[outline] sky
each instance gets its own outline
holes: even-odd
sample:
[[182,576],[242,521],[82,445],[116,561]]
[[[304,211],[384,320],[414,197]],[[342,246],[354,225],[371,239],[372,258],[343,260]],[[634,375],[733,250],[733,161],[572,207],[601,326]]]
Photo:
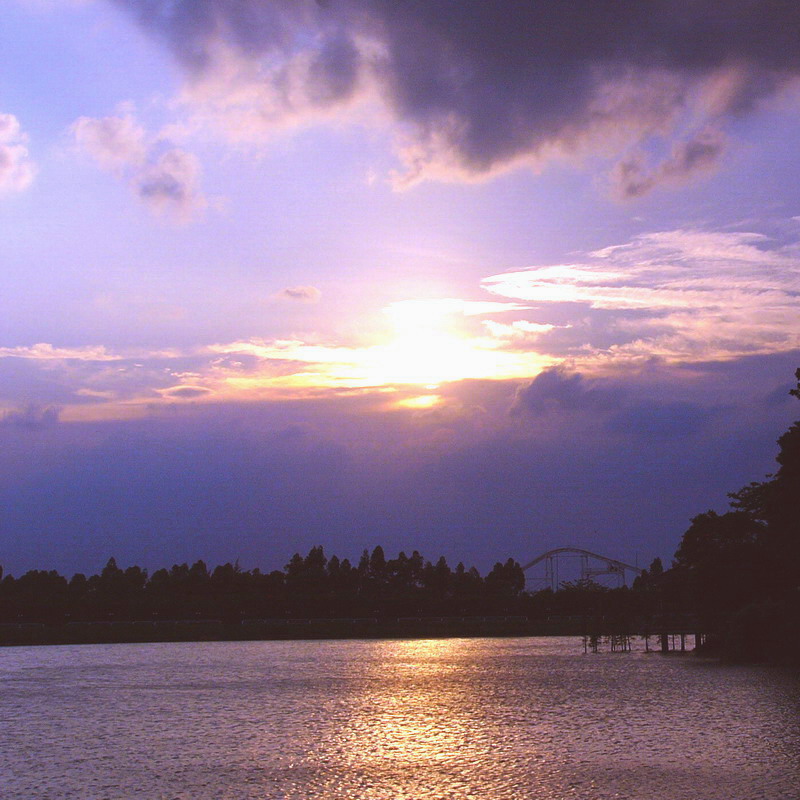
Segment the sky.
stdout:
[[800,356],[800,5],[780,0],[673,0],[555,3],[355,0],[5,0],[0,17],[0,564],[13,575],[33,568],[93,572],[110,557],[152,568],[197,559],[274,570],[314,546],[352,559],[375,545],[486,568],[511,556],[523,563],[553,547],[578,546],[629,562],[669,561],[693,515],[727,506],[727,494],[774,471],[775,439],[799,414],[789,393]]

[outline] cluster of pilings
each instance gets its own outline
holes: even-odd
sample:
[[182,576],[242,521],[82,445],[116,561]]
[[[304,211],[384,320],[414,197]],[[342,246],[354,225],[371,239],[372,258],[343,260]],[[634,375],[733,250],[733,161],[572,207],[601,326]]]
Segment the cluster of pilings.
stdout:
[[[660,652],[664,653],[675,652],[679,652],[683,653],[687,652],[687,640],[690,635],[694,640],[694,649],[700,648],[705,640],[705,634],[698,633],[688,634],[684,632],[678,633],[669,633],[661,632],[656,638],[659,646]],[[652,637],[648,634],[643,637],[645,641],[645,648],[647,652],[651,651],[649,639]]]
[[[652,652],[671,653],[676,652],[685,653],[689,651],[687,645],[689,637],[693,637],[694,649],[700,648],[705,641],[705,634],[699,633],[688,634],[684,632],[678,633],[669,633],[663,632],[655,635],[648,633],[639,635],[645,645],[645,652]],[[600,653],[606,645],[611,652],[631,652],[635,636],[628,634],[617,634],[603,635],[596,633],[592,634],[586,634],[582,637],[584,653]],[[651,646],[651,640],[656,639],[655,647]]]

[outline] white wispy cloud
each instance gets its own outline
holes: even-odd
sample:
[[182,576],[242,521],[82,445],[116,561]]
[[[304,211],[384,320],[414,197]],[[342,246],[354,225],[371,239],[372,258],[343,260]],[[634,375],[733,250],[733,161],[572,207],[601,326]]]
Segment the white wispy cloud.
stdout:
[[[528,268],[488,277],[482,282],[485,289],[504,298],[523,300],[540,308],[561,304],[574,304],[574,325],[568,333],[574,354],[605,352],[606,356],[645,355],[687,360],[728,358],[746,354],[783,352],[800,346],[800,259],[794,246],[781,246],[761,234],[746,232],[704,232],[691,229],[645,234],[628,243],[585,254],[586,258],[576,263]],[[604,347],[594,340],[611,329],[622,339]],[[599,317],[603,311],[602,323],[592,328],[584,321]],[[573,338],[581,333],[586,337],[582,342]]]
[[72,125],[71,130],[77,144],[82,148],[103,168],[120,171],[139,166],[145,163],[147,156],[146,132],[130,113],[125,115],[100,118],[81,117]]
[[70,128],[77,145],[92,157],[100,167],[124,178],[141,201],[155,214],[166,214],[180,221],[187,221],[207,208],[208,202],[200,187],[201,165],[193,154],[158,137],[149,136],[129,111],[120,115],[101,118],[80,117]]
[[28,137],[22,129],[18,119],[13,114],[0,114],[0,194],[18,192],[27,188],[32,182],[36,173],[35,163],[31,160],[27,146]]
[[454,298],[431,298],[396,301],[389,304],[384,310],[391,317],[408,319],[421,324],[426,320],[436,320],[449,315],[471,317],[525,310],[528,306],[513,302],[502,302],[481,300],[477,301]]
[[7,347],[0,347],[0,358],[18,358],[42,361],[67,360],[99,362],[121,360],[123,356],[111,353],[103,346],[91,346],[70,348],[66,347],[58,347],[48,343],[37,343],[29,346]]

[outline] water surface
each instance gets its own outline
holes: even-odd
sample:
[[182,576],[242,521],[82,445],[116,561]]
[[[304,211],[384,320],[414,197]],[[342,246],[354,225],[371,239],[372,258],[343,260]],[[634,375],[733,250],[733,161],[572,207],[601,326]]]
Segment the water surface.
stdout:
[[796,800],[800,794],[800,679],[770,668],[722,666],[690,657],[637,653],[584,655],[578,639],[518,639],[137,644],[0,649],[0,795],[6,800],[41,800],[61,798],[179,798],[189,800],[331,798],[336,800],[436,798],[638,800]]

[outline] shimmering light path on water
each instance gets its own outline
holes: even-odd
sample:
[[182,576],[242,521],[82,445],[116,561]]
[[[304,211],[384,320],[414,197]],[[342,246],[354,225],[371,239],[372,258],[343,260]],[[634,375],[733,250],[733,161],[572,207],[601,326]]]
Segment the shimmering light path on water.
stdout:
[[800,680],[781,671],[754,667],[726,667],[689,657],[634,654],[584,655],[576,639],[196,643],[0,649],[0,771],[3,800],[72,798],[299,799],[371,800],[425,798],[640,800],[795,800],[800,783]]

